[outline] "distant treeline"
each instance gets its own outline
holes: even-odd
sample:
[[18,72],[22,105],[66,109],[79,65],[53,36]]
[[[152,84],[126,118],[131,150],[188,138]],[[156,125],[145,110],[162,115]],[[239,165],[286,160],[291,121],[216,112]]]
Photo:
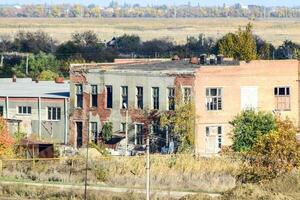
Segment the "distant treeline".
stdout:
[[51,5],[44,4],[16,5],[0,5],[0,17],[88,17],[96,18],[103,17],[131,17],[135,18],[140,17],[163,18],[172,18],[176,17],[180,18],[185,17],[197,18],[202,17],[244,17],[253,19],[254,18],[300,18],[300,7],[267,7],[254,5],[242,6],[241,4],[237,4],[230,6],[225,5],[216,7],[209,7],[195,6],[190,4],[178,6],[169,6],[165,5],[157,6],[141,6],[137,4],[133,5],[125,4],[120,6],[116,1],[112,1],[108,7],[103,7],[93,4],[86,6],[78,4],[69,5],[71,4]]
[[[20,77],[29,76],[33,78],[47,79],[51,79],[56,76],[69,76],[69,63],[100,62],[111,62],[116,58],[169,58],[176,54],[182,58],[187,58],[204,54],[222,54],[228,57],[233,57],[238,60],[269,59],[293,59],[300,58],[300,45],[291,41],[285,41],[278,47],[274,46],[258,36],[253,34],[252,29],[252,25],[248,24],[245,29],[240,29],[235,33],[229,33],[219,39],[214,39],[210,37],[205,37],[202,33],[197,37],[188,37],[185,44],[179,45],[167,39],[155,39],[147,41],[142,41],[138,35],[125,35],[115,38],[108,42],[103,42],[96,33],[92,31],[88,31],[80,33],[73,33],[71,39],[63,43],[59,43],[53,38],[46,33],[41,31],[33,32],[20,32],[12,38],[8,36],[0,36],[0,53],[1,59],[0,76],[5,77],[10,77],[13,73]],[[25,68],[27,62],[29,69],[29,74],[25,75]],[[17,54],[12,54],[9,52],[17,52]]]

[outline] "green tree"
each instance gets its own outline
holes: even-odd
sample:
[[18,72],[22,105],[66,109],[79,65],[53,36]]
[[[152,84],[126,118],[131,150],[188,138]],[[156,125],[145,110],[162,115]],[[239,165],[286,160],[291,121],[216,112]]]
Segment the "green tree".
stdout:
[[249,151],[256,142],[258,137],[265,134],[269,133],[270,131],[275,129],[275,117],[271,114],[273,113],[266,113],[261,111],[257,112],[253,110],[245,110],[247,111],[243,111],[234,118],[230,123],[233,127],[233,139],[233,143],[232,147],[234,151],[240,152]]
[[41,80],[45,81],[49,81],[53,80],[59,76],[58,74],[50,70],[46,70],[44,71],[43,71],[39,74],[38,79]]
[[[35,55],[31,55],[29,58],[28,64],[29,68],[29,73],[30,77],[35,78],[37,78],[40,74],[41,73],[46,70],[49,70],[53,72],[58,72],[59,70],[60,62],[56,59],[54,55],[50,54],[46,54],[41,52],[39,54]],[[17,66],[13,69],[14,73],[18,75],[19,76],[25,76],[25,69],[26,61],[27,60],[23,59],[20,65]]]
[[141,40],[139,36],[134,35],[130,35],[124,34],[124,35],[117,38],[117,47],[120,52],[124,53],[128,53],[137,52],[140,48],[141,44]]
[[282,174],[292,171],[300,166],[300,146],[296,138],[297,131],[295,126],[293,124],[289,119],[282,120],[278,118],[276,120],[276,130],[271,130],[268,134],[260,135],[250,151],[246,153],[246,160],[248,165],[245,167],[245,171],[242,177],[245,181],[250,181],[254,182],[259,181],[263,179],[269,179],[274,178]]
[[252,33],[253,26],[249,23],[243,31],[240,27],[236,34],[232,33],[227,34],[218,42],[219,48],[219,53],[229,57],[232,57],[239,60],[251,61],[257,58],[256,45],[254,37],[253,32]]
[[53,52],[56,45],[56,42],[46,33],[41,31],[31,32],[26,32],[20,31],[16,36],[13,42],[14,49],[17,51],[22,52],[30,52],[36,54],[41,53],[39,52],[51,53]]
[[102,132],[102,137],[104,141],[107,141],[111,139],[113,132],[113,126],[112,122],[107,122],[103,125],[102,129],[101,134]]
[[162,113],[160,120],[161,126],[164,127],[168,127],[172,129],[171,134],[178,137],[180,141],[179,152],[190,152],[194,150],[194,144],[195,140],[194,136],[195,124],[195,106],[193,102],[193,101],[184,102],[181,97],[181,94],[180,89],[176,89],[175,108],[176,109],[172,112],[166,112]]

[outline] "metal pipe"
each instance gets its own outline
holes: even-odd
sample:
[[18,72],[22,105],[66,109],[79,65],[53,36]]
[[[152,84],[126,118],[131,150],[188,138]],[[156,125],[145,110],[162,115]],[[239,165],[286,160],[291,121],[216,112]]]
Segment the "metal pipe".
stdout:
[[9,119],[9,99],[7,95],[6,98],[6,118]]
[[38,121],[39,123],[38,128],[38,132],[39,138],[40,140],[42,135],[41,132],[41,122],[42,124],[41,119],[41,97],[38,97]]
[[89,146],[89,123],[88,126],[87,135],[87,139],[86,150],[87,148],[86,155],[86,161],[85,176],[85,184],[84,195],[84,199],[87,200],[87,186],[88,182],[87,184],[88,172],[88,162]]
[[67,100],[65,97],[64,102],[64,108],[65,122],[65,128],[64,133],[65,131],[65,135],[64,139],[65,139],[64,143],[67,144],[68,144],[68,107]]

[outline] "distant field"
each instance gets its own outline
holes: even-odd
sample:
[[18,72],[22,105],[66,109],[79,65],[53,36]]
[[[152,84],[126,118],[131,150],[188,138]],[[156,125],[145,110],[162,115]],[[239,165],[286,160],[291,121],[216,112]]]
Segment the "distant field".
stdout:
[[[80,32],[87,30],[93,30],[98,34],[102,40],[109,40],[114,36],[118,36],[125,33],[130,34],[137,34],[144,40],[167,37],[179,43],[184,43],[187,36],[196,36],[200,33],[204,33],[206,36],[219,37],[228,32],[236,31],[239,26],[244,26],[250,21],[246,19],[236,18],[212,18],[190,19],[131,19],[114,19],[116,18],[108,19],[109,18],[102,19],[74,18],[0,18],[0,34],[12,35],[20,30],[29,31],[42,30],[48,33],[60,42],[69,39],[72,33],[77,31]],[[300,19],[273,19],[263,20],[259,19],[251,22],[254,24],[255,33],[276,45],[281,44],[283,40],[288,39],[300,43]]]

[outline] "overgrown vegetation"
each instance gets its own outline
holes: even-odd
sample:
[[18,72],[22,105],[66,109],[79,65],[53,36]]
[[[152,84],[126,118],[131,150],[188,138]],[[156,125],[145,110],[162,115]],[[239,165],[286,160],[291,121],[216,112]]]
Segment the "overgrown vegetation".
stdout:
[[258,112],[251,110],[247,110],[239,114],[235,118],[231,123],[233,126],[233,143],[232,147],[234,151],[241,152],[241,155],[244,162],[242,166],[242,171],[239,178],[242,182],[257,182],[262,180],[271,179],[290,172],[294,170],[299,170],[300,162],[300,145],[297,141],[296,135],[297,133],[296,127],[292,124],[294,123],[288,119],[283,119],[270,113]]
[[0,118],[0,158],[2,158],[11,157],[13,154],[13,139],[9,133],[6,121],[1,115]]

